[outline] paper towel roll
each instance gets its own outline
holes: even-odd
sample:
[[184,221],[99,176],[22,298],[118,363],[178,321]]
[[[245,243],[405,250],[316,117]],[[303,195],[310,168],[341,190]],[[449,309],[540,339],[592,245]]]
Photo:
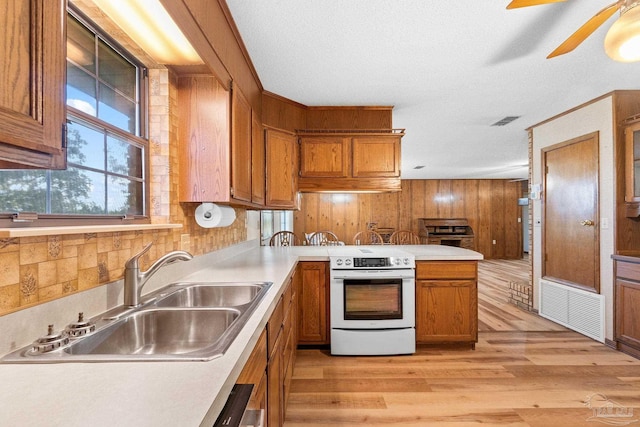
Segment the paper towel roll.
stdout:
[[203,203],[195,209],[195,219],[197,224],[204,228],[225,227],[232,224],[236,217],[235,211],[232,207],[217,205],[213,203]]

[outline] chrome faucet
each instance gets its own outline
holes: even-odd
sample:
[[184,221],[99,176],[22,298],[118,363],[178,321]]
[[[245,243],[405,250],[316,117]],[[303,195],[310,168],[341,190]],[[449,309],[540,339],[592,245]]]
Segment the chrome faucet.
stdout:
[[185,251],[173,251],[166,254],[160,258],[145,272],[140,272],[139,262],[139,258],[145,254],[153,244],[149,243],[138,253],[133,256],[125,263],[124,282],[124,305],[128,307],[136,307],[140,305],[140,298],[142,288],[148,279],[162,266],[172,261],[181,260],[187,261],[193,258],[191,254]]

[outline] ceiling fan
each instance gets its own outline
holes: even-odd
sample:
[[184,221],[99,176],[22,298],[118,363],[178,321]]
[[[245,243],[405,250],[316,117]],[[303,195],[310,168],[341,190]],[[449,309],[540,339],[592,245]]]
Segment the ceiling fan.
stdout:
[[[552,58],[572,51],[615,13],[620,10],[620,16],[610,28],[605,39],[605,51],[613,60],[624,62],[640,61],[640,6],[640,0],[619,0],[607,6],[598,12],[552,52],[546,58]],[[565,0],[513,0],[508,4],[507,9],[511,9],[567,1]]]

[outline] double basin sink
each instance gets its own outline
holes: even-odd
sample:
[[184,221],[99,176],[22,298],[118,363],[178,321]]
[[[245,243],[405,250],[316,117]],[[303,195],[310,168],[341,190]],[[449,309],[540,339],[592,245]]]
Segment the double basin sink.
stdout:
[[71,362],[207,360],[223,355],[242,329],[246,322],[271,286],[271,282],[232,283],[226,282],[190,282],[172,284],[148,296],[140,306],[135,308],[119,307],[102,314],[92,321],[95,325],[95,330],[83,336],[70,339],[68,343],[52,351],[42,352],[32,346],[7,355],[2,361],[9,362],[37,362],[44,363]]

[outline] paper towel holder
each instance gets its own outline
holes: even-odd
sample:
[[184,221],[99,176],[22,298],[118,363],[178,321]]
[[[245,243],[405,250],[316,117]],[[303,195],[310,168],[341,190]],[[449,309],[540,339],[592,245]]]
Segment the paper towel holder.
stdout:
[[195,213],[195,220],[198,225],[204,228],[224,227],[229,226],[233,223],[236,217],[235,211],[232,207],[214,204],[215,203],[205,202],[197,207]]

